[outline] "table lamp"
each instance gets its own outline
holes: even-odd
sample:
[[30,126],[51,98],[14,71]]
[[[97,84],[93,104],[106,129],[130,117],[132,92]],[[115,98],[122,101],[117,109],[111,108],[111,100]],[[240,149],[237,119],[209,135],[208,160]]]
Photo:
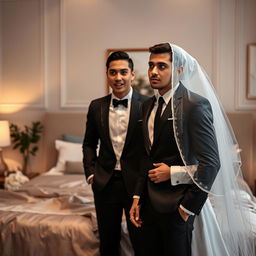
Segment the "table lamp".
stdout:
[[5,121],[1,121],[0,119],[0,176],[4,176],[6,171],[8,171],[8,167],[5,161],[4,162],[3,153],[3,147],[9,146],[11,144],[10,141],[10,135],[9,122],[4,120]]

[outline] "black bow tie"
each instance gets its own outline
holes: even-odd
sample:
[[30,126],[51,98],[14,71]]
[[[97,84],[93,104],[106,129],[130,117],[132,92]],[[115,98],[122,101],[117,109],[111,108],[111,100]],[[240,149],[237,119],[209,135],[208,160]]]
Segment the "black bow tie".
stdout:
[[117,107],[119,106],[117,105],[122,105],[127,108],[128,106],[128,99],[119,100],[115,99],[113,99],[113,104],[114,108]]

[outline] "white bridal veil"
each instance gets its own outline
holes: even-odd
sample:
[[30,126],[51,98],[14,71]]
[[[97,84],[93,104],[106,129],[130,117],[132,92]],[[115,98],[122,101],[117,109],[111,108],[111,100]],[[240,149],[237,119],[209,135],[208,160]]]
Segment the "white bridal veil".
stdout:
[[[231,126],[212,85],[206,73],[196,60],[183,49],[173,44],[170,45],[172,49],[173,57],[172,84],[177,84],[178,80],[189,90],[206,98],[211,104],[213,115],[213,123],[216,135],[218,147],[221,166],[216,178],[213,184],[209,184],[203,179],[201,174],[191,168],[184,158],[182,159],[193,182],[203,190],[209,193],[209,197],[223,238],[227,249],[230,255],[239,256],[250,256],[254,255],[254,243],[251,222],[248,207],[245,202],[244,192],[251,193],[243,180],[241,169],[241,159],[238,144]],[[172,103],[173,115],[175,115],[174,109],[175,101],[175,92]],[[175,122],[178,118],[174,116],[173,129],[177,134]],[[183,71],[179,76],[178,71],[178,67],[183,67]],[[177,144],[180,150],[179,142],[177,139]]]

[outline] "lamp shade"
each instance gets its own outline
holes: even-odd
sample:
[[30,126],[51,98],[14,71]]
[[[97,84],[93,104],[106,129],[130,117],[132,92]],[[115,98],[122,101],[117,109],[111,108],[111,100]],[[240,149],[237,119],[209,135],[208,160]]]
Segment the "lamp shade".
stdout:
[[4,120],[5,121],[1,121],[0,119],[0,147],[2,147],[9,146],[10,144],[10,135],[9,122]]

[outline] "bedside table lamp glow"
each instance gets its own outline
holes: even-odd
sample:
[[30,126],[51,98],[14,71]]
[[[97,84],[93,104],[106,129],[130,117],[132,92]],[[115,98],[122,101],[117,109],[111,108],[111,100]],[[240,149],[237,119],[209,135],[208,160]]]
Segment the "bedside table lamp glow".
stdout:
[[3,151],[2,147],[5,147],[10,145],[11,144],[10,139],[10,135],[9,122],[7,121],[1,121],[0,119],[0,176],[4,176],[5,172],[8,171],[8,167],[3,158]]

